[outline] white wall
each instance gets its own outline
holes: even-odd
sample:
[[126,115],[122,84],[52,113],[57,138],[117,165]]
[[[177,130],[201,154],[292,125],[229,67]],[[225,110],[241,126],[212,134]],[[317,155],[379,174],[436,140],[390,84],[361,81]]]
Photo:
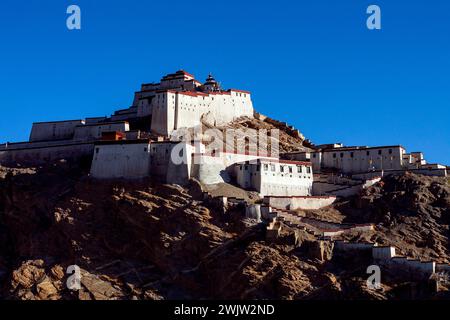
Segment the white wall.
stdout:
[[120,122],[114,122],[98,124],[78,126],[75,129],[74,140],[86,141],[87,140],[97,140],[101,138],[103,132],[113,131],[117,131],[124,132],[129,131],[129,126],[128,122],[122,121]]
[[19,163],[20,164],[35,165],[44,164],[62,159],[69,160],[76,160],[82,158],[82,157],[91,155],[93,150],[93,143],[74,143],[70,141],[66,141],[59,144],[55,143],[39,143],[39,146],[33,146],[33,143],[27,144],[23,144],[26,146],[9,148],[0,150],[0,165],[7,165]]
[[131,144],[124,141],[123,143],[117,142],[113,144],[96,144],[94,151],[91,169],[91,176],[95,178],[121,178],[134,179],[146,177],[150,175],[150,158],[149,143],[137,143]]
[[[268,157],[263,157],[251,154],[231,153],[218,151],[214,155],[202,154],[196,154],[194,159],[193,170],[194,177],[204,184],[214,184],[224,182],[230,182],[233,176],[236,174],[234,164],[247,161],[253,161],[260,158],[266,158]],[[267,158],[275,161],[277,161],[277,158]]]
[[331,205],[336,199],[336,197],[332,196],[314,197],[316,196],[292,197],[284,197],[268,196],[264,198],[264,202],[272,207],[279,209],[285,209],[294,210],[298,209],[309,210],[315,210]]
[[52,140],[57,140],[72,139],[74,135],[75,129],[77,126],[85,124],[83,120],[75,120],[71,121],[44,122],[37,123],[33,123],[29,141],[32,142]]
[[253,189],[257,191],[263,196],[269,195],[276,196],[302,196],[311,195],[312,191],[313,177],[313,172],[311,167],[308,163],[300,162],[289,162],[276,159],[271,161],[262,159],[254,163],[240,163],[235,166],[236,178],[238,185],[245,189]]
[[402,165],[404,150],[401,146],[390,146],[388,147],[379,147],[359,149],[354,149],[346,150],[345,148],[341,150],[340,149],[324,150],[322,153],[322,167],[329,168],[336,168],[340,170],[344,173],[356,173],[367,172],[373,170],[398,170],[403,168]]
[[202,115],[208,114],[208,118],[213,120],[215,125],[225,124],[243,116],[253,117],[253,106],[250,93],[246,93],[234,91],[226,92],[211,92],[207,93],[197,92],[180,92],[168,90],[164,92],[158,92],[152,100],[151,105],[152,122],[151,127],[154,132],[164,135],[169,135],[174,130],[182,128],[188,128],[196,126],[200,124]]

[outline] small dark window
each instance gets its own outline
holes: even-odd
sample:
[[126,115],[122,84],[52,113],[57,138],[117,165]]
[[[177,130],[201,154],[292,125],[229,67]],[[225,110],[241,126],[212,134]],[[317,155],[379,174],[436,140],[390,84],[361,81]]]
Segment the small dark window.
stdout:
[[288,168],[289,172],[290,173],[294,172],[293,171],[292,167],[289,166]]
[[336,153],[333,153],[333,158],[336,158]]
[[378,155],[381,155],[382,154],[382,150],[378,150]]
[[344,154],[342,153],[340,153],[340,158],[343,158],[344,156]]
[[354,158],[354,152],[351,152],[350,155],[351,158]]
[[392,154],[392,149],[389,149],[389,154]]
[[147,152],[147,148],[145,146],[144,151],[145,152]]
[[298,173],[302,173],[302,166],[297,166],[297,171]]
[[313,158],[316,158],[316,154],[313,154]]
[[276,171],[276,169],[275,165],[272,164],[271,166],[271,170],[272,172]]
[[99,153],[99,148],[96,148],[96,153]]
[[370,155],[370,151],[367,151],[366,154],[368,157]]
[[258,165],[257,166],[256,170],[257,169],[256,171],[259,172],[261,167],[262,166]]
[[284,172],[284,166],[280,166],[280,172]]

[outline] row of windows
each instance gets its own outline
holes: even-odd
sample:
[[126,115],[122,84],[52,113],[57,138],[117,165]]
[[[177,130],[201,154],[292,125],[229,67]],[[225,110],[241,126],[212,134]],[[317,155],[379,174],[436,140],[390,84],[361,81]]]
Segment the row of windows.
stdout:
[[[293,173],[294,170],[294,166],[282,165],[280,165],[280,172],[283,173]],[[269,171],[269,167],[270,167],[270,171],[275,172],[276,168],[275,164],[263,164],[263,171]],[[303,173],[303,166],[296,165],[295,168],[296,166],[297,173]],[[307,166],[304,168],[306,168],[305,173],[311,174],[311,167]],[[256,170],[258,173],[261,169],[261,165],[259,163],[256,168]],[[245,169],[246,171],[249,169],[249,165],[244,165],[244,171]],[[240,171],[241,169],[242,171],[243,167],[241,164],[240,167]]]
[[[382,155],[383,154],[382,150],[378,150],[378,155]],[[353,158],[354,158],[354,152],[350,152],[350,157]],[[340,154],[340,158],[342,158],[344,157],[344,153],[342,151]],[[369,156],[370,156],[371,152],[370,151],[366,151],[366,155]],[[390,149],[388,151],[389,154],[392,154],[394,150]],[[335,158],[337,157],[337,153],[333,153],[333,158]],[[316,156],[316,154],[313,154],[314,159]]]

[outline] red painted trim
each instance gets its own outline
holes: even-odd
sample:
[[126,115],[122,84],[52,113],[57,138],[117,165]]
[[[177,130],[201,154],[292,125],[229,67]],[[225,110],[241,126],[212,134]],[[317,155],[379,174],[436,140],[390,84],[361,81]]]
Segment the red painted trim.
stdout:
[[235,89],[229,89],[230,92],[238,92],[242,93],[251,94],[251,93],[250,91]]

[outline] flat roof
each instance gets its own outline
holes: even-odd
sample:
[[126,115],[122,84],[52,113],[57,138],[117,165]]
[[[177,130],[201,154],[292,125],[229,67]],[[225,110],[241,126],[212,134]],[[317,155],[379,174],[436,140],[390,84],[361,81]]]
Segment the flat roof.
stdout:
[[100,126],[114,124],[128,124],[128,121],[110,121],[112,122],[107,122],[93,123],[89,124],[79,125],[76,127],[81,127],[96,126]]
[[132,144],[150,144],[150,139],[135,139],[133,140],[120,140],[104,141],[100,140],[95,142],[94,144],[97,145],[113,145]]
[[231,91],[243,93],[250,94],[252,93],[250,91],[235,89],[229,89],[228,91],[232,92]]
[[376,146],[372,147],[364,146],[346,147],[327,149],[323,149],[320,151],[325,152],[330,152],[349,151],[361,150],[376,149],[397,148],[399,148],[405,149],[403,146],[399,145],[392,145],[390,146]]
[[263,158],[259,158],[243,161],[236,163],[239,164],[246,164],[246,162],[250,162],[250,164],[254,164],[258,162],[263,163],[265,162],[270,163],[274,163],[289,164],[298,165],[311,166],[313,165],[309,162],[301,161],[296,161],[282,160],[274,158],[262,157]]
[[33,126],[34,124],[38,124],[55,123],[72,122],[82,122],[85,120],[83,119],[78,119],[76,120],[68,120],[52,121],[35,122],[33,122]]

